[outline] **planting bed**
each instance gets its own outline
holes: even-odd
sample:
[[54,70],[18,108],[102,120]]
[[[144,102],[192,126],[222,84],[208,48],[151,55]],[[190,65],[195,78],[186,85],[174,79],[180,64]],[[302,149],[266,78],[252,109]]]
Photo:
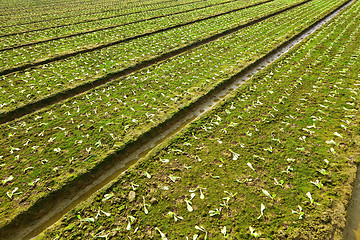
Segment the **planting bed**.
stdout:
[[[259,2],[265,1],[253,0],[249,2],[240,1],[240,3],[234,2],[221,5],[217,5],[187,12],[165,16],[158,18],[141,21],[133,21],[135,23],[114,25],[117,27],[96,31],[91,31],[87,33],[76,35],[70,35],[66,37],[44,42],[40,42],[37,44],[13,49],[9,49],[5,51],[0,51],[1,61],[3,67],[1,70],[11,69],[15,66],[31,63],[65,54],[87,49],[105,45],[104,47],[110,45],[134,39],[175,28],[205,20],[221,16],[234,11],[240,17],[244,7],[253,5]],[[284,7],[284,0],[278,2],[280,3],[270,5],[269,8],[276,9]],[[251,8],[252,12],[253,18],[258,15],[262,15],[260,11],[261,8]],[[12,45],[15,41],[10,38],[16,37],[15,35],[7,38]],[[287,2],[292,3],[297,2],[288,0]],[[6,44],[7,39],[3,39],[4,44]],[[225,15],[228,18],[234,15]],[[11,59],[8,62],[4,59]],[[26,34],[25,37],[31,34]],[[88,25],[91,23],[85,23]]]
[[[151,6],[157,4],[163,4],[172,2],[176,4],[177,0],[171,0],[165,1],[161,0],[147,1],[110,1],[107,0],[103,1],[97,1],[93,2],[89,1],[83,2],[60,3],[52,2],[55,6],[59,6],[61,8],[56,8],[47,2],[45,6],[41,6],[34,4],[34,0],[22,11],[17,8],[5,10],[0,18],[3,27],[12,27],[16,25],[25,25],[52,20],[57,20],[69,18],[100,13],[107,11],[111,12],[126,8],[130,9],[134,7],[138,7]],[[15,6],[19,4],[19,2],[15,2]]]
[[225,237],[231,239],[342,239],[345,222],[345,209],[349,201],[356,170],[355,163],[359,163],[359,104],[360,82],[358,73],[360,48],[357,43],[360,35],[359,17],[360,2],[356,1],[353,5],[300,45],[262,71],[242,86],[215,109],[193,123],[181,133],[153,151],[123,174],[109,186],[69,213],[55,226],[45,232],[39,239],[133,238],[160,239],[221,239]]
[[[192,44],[210,37],[215,34],[217,34],[247,23],[254,18],[254,12],[258,12],[261,16],[265,16],[277,9],[279,5],[289,4],[293,1],[284,0],[277,3],[270,3],[240,11],[243,14],[234,13],[210,19],[160,33],[144,37],[99,50],[75,56],[64,60],[58,61],[44,65],[22,72],[18,72],[2,76],[0,87],[2,94],[0,98],[0,111],[5,112],[13,110],[19,107],[72,87],[76,86],[85,82],[90,82],[107,76],[115,72],[119,72],[140,62],[151,59],[176,49]],[[307,3],[310,4],[315,4],[326,12],[344,2],[336,0],[327,3],[328,5],[324,8],[325,2]]]
[[[3,186],[0,191],[1,199],[0,211],[2,219],[1,226],[6,225],[19,214],[27,210],[41,198],[45,198],[62,187],[96,166],[114,151],[122,148],[148,130],[169,118],[180,109],[184,108],[209,91],[276,47],[312,24],[339,5],[343,1],[332,1],[314,0],[307,3],[248,27],[175,57],[117,80],[88,92],[15,121],[2,125],[0,131],[0,158],[1,162],[0,177],[3,181]],[[235,128],[240,119],[233,119],[233,123],[226,121]],[[263,144],[262,139],[253,137],[258,141]],[[232,151],[239,151],[233,146]],[[206,131],[210,126],[204,125]],[[191,143],[183,146],[191,147]],[[217,137],[221,141],[222,136]]]
[[233,6],[237,7],[242,5],[249,4],[243,1],[215,0],[210,0],[206,1],[198,2],[173,7],[169,7],[153,11],[137,12],[133,14],[122,15],[118,17],[103,19],[97,21],[74,24],[68,26],[52,28],[39,31],[29,32],[25,34],[18,34],[7,37],[3,37],[0,45],[0,49],[5,49],[13,47],[23,46],[29,44],[58,39],[91,32],[114,28],[135,23],[184,13],[206,8],[214,8],[219,5]]

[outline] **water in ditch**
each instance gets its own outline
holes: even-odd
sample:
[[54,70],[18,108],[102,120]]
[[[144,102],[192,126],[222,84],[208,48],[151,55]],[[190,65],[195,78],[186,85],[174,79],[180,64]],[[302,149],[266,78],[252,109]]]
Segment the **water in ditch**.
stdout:
[[[132,165],[142,158],[146,156],[151,150],[160,145],[172,136],[176,134],[189,124],[211,109],[232,92],[238,88],[247,80],[262,69],[283,55],[300,42],[334,17],[342,10],[354,2],[356,0],[352,0],[341,8],[331,14],[307,30],[297,37],[291,40],[276,51],[263,58],[251,67],[239,75],[237,78],[225,85],[219,90],[211,94],[203,101],[198,104],[190,111],[183,115],[170,127],[165,129],[154,138],[148,140],[147,143],[141,146],[130,155],[123,159],[109,171],[104,174],[95,182],[89,186],[78,192],[76,196],[63,200],[62,203],[57,205],[52,211],[42,218],[42,220],[36,223],[28,229],[20,230],[15,238],[28,239],[33,239],[40,233],[60,219],[69,211],[74,208],[79,204],[87,199],[93,194],[116,179]],[[349,240],[360,240],[360,175],[358,172],[357,177],[357,184],[354,188],[354,191],[351,208],[349,208],[347,228],[348,236],[353,238],[346,238]]]
[[344,236],[344,240],[360,240],[360,166],[358,166],[357,174],[355,182],[353,189],[352,198],[351,200],[348,208],[347,225],[345,229]]

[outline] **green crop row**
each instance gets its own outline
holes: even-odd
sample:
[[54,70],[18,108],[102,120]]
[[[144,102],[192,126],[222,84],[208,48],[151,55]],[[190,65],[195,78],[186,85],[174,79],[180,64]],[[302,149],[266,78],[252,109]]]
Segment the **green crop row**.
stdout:
[[93,22],[89,22],[56,28],[48,29],[41,31],[32,32],[23,34],[19,34],[7,37],[3,37],[0,46],[0,48],[5,48],[35,42],[57,38],[82,33],[84,34],[95,30],[100,31],[110,27],[117,27],[150,19],[164,17],[171,15],[178,14],[195,10],[199,8],[213,7],[220,4],[221,5],[225,3],[231,2],[232,5],[241,6],[245,2],[242,0],[209,0],[207,1],[203,1],[190,4],[173,7],[169,7],[154,11],[150,11],[141,13],[137,13],[130,15],[121,16],[114,18],[101,20]]
[[[93,13],[81,14],[81,11],[76,14],[69,16],[62,17],[56,15],[56,18],[50,19],[43,21],[21,25],[21,24],[8,27],[0,29],[0,34],[3,35],[23,32],[35,30],[40,30],[44,28],[54,27],[75,24],[117,17],[126,14],[139,13],[147,11],[151,11],[165,8],[170,7],[175,7],[181,5],[192,3],[201,2],[198,0],[176,0],[178,1],[162,2],[160,3],[156,2],[150,5],[146,4],[146,5],[131,7],[114,8],[109,11],[98,11]],[[200,1],[205,2],[207,1]]]
[[315,0],[205,45],[135,73],[66,101],[2,126],[0,130],[1,161],[0,178],[4,180],[4,186],[0,190],[1,201],[0,209],[3,226],[21,212],[25,211],[41,197],[44,197],[95,166],[114,150],[124,147],[143,133],[169,118],[180,109],[185,107],[224,81],[292,36],[298,33],[330,11],[333,5],[323,0]]
[[[62,17],[72,17],[77,11],[81,11],[82,14],[89,14],[106,11],[111,11],[115,9],[119,9],[119,5],[121,8],[128,7],[133,7],[150,5],[154,3],[161,3],[165,1],[163,0],[137,1],[132,2],[116,1],[111,1],[105,0],[103,1],[95,1],[94,3],[88,2],[84,2],[79,5],[63,7],[58,10],[56,9],[42,12],[37,10],[32,10],[32,11],[27,8],[25,13],[23,14],[15,10],[15,13],[11,13],[0,16],[1,21],[3,26],[18,24],[26,24],[30,22],[41,21],[45,21],[53,19],[55,14],[57,18]],[[164,2],[169,2],[173,0],[169,0]]]
[[[41,66],[21,72],[1,76],[0,89],[2,94],[0,98],[0,111],[8,111],[37,100],[49,95],[80,84],[85,82],[94,81],[94,79],[105,76],[113,72],[120,71],[139,62],[150,59],[170,51],[201,40],[205,38],[226,30],[240,25],[263,16],[267,15],[292,4],[294,4],[293,0],[282,0],[275,3],[270,3],[251,8],[199,22],[153,35],[148,36],[93,52],[79,55],[74,57]],[[332,2],[338,4],[337,0]]]
[[[157,19],[153,19],[121,26],[114,28],[85,34],[38,44],[17,49],[0,52],[0,59],[1,69],[5,69],[24,64],[34,62],[40,59],[52,58],[63,53],[75,52],[81,50],[95,47],[101,45],[144,34],[153,32],[186,23],[199,20],[236,9],[240,9],[244,7],[265,0],[257,0],[245,1],[239,0],[239,2],[232,2],[227,4],[214,6],[174,15],[165,16]],[[276,5],[280,5],[278,0]]]
[[355,161],[359,162],[358,151],[360,144],[356,135],[359,130],[360,81],[358,77],[360,47],[356,42],[360,35],[359,17],[360,5],[358,0],[355,5],[325,26],[301,45],[241,86],[232,97],[227,98],[221,105],[193,123],[180,134],[161,146],[128,170],[109,186],[69,213],[59,222],[43,234],[38,239],[85,239],[89,238],[124,239],[257,239],[341,239],[346,219],[345,207],[349,201],[356,172]]
[[[104,9],[102,10],[110,9],[115,5],[119,5],[120,1],[115,1],[111,2],[107,0],[102,1],[94,1],[82,2],[77,4],[71,3],[58,3],[54,5],[48,4],[42,7],[38,7],[35,3],[32,8],[29,6],[25,8],[21,9],[8,9],[2,13],[1,18],[4,22],[2,24],[14,23],[19,24],[25,23],[38,20],[45,20],[49,18],[53,18],[57,14],[64,14],[68,15],[77,11],[81,11],[92,12],[95,10]],[[15,21],[21,21],[19,22],[13,22]]]

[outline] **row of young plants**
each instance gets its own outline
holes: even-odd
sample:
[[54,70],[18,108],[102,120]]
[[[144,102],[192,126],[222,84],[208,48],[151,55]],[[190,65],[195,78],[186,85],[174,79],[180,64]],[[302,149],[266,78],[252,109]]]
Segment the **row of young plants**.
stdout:
[[75,34],[85,34],[90,32],[88,31],[101,31],[110,28],[115,28],[126,25],[163,17],[166,17],[172,15],[181,17],[181,13],[193,11],[200,9],[209,7],[213,8],[218,5],[229,5],[238,7],[249,4],[242,0],[209,0],[173,7],[168,7],[153,11],[149,11],[120,16],[115,18],[106,19],[93,22],[88,22],[61,27],[48,29],[42,31],[38,31],[10,36],[1,38],[2,40],[0,48],[7,48],[32,43],[37,43],[46,40],[54,40],[63,37],[72,36]]
[[[29,8],[32,8],[39,7],[40,9],[54,6],[63,5],[68,5],[70,1],[53,1],[49,3],[47,3],[43,1],[36,1],[38,2],[30,1],[22,1],[20,2],[12,0],[8,0],[0,3],[0,14],[1,16],[8,15],[14,12],[29,11]],[[76,4],[80,4],[84,1],[73,1],[70,3]]]
[[[253,5],[259,2],[264,2],[267,0],[258,0],[244,1],[240,0],[239,2],[231,2],[227,4],[213,6],[179,14],[166,16],[160,18],[147,20],[126,25],[122,25],[118,27],[94,32],[87,33],[77,36],[69,37],[29,46],[3,51],[0,52],[0,62],[2,70],[21,65],[38,61],[41,59],[46,59],[71,52],[77,52],[85,49],[92,48],[106,44],[152,33],[160,30],[165,31],[169,28],[181,27],[182,25],[196,21],[201,21],[208,18],[219,17],[217,15],[229,12],[235,9],[240,9],[234,13],[240,15],[244,7]],[[261,10],[267,6],[260,5],[264,7],[262,8],[259,6],[249,8],[253,11],[254,17],[262,14]],[[276,8],[285,7],[280,5],[284,0],[269,3],[269,7]],[[298,2],[301,0],[287,0],[288,3]]]
[[45,197],[85,172],[93,168],[114,150],[124,148],[127,144],[187,106],[212,89],[243,69],[252,62],[261,57],[286,40],[304,29],[329,11],[328,2],[323,0],[315,0],[305,5],[295,8],[284,13],[173,58],[147,68],[103,86],[15,121],[2,125],[0,129],[0,159],[1,163],[0,177],[3,181],[3,186],[0,190],[1,201],[1,227],[34,204],[41,197]]
[[142,13],[148,11],[152,11],[169,7],[174,7],[187,4],[201,2],[206,2],[207,0],[203,1],[197,0],[178,0],[176,1],[164,1],[160,3],[156,2],[150,5],[148,4],[140,6],[133,7],[119,8],[115,8],[110,11],[109,10],[100,12],[91,13],[83,14],[79,13],[64,17],[58,16],[55,18],[42,21],[36,21],[32,23],[14,25],[10,27],[5,27],[0,30],[0,37],[5,36],[10,34],[23,33],[25,32],[42,30],[50,28],[59,27],[82,23],[95,21],[104,19],[108,19],[118,17],[123,15],[127,15],[137,13]]
[[[78,4],[68,3],[58,3],[54,5],[48,4],[45,6],[38,6],[37,4],[33,4],[32,7],[29,6],[21,10],[15,9],[8,9],[1,15],[1,19],[5,21],[5,23],[20,24],[33,21],[34,20],[38,20],[42,19],[43,20],[54,17],[54,14],[64,14],[68,15],[68,14],[77,10],[82,11],[88,8],[87,12],[92,12],[96,10],[96,8],[105,10],[116,5],[119,5],[120,1],[115,1],[111,2],[107,0],[97,1],[79,2]],[[18,2],[14,2],[14,4],[18,4]],[[28,18],[28,20],[25,19]]]
[[74,209],[54,226],[41,235],[38,239],[91,239],[95,238],[114,239],[224,239],[341,239],[346,219],[346,206],[349,200],[356,171],[355,162],[359,163],[358,153],[360,142],[356,136],[359,129],[359,106],[360,82],[358,76],[360,47],[356,42],[360,35],[359,17],[360,5],[358,0],[353,6],[299,46],[247,82],[215,109],[193,123],[180,134],[159,147],[120,176],[104,190],[99,192],[86,202]]
[[[6,26],[17,24],[26,24],[30,22],[39,21],[46,21],[50,19],[54,19],[54,15],[56,15],[56,18],[63,17],[71,17],[75,13],[76,15],[76,10],[81,11],[81,14],[89,14],[106,11],[111,11],[114,9],[118,9],[126,7],[133,7],[146,5],[150,5],[163,2],[165,1],[160,0],[138,1],[132,1],[127,2],[121,1],[111,1],[105,0],[101,1],[95,1],[94,3],[86,2],[77,6],[73,6],[63,7],[60,9],[51,11],[51,10],[43,12],[34,10],[23,14],[19,14],[16,10],[15,13],[1,16],[1,20],[3,21]],[[174,0],[168,0],[169,2]],[[36,14],[38,12],[41,14]]]
[[[21,72],[1,76],[0,89],[2,96],[0,99],[0,110],[3,112],[10,111],[19,107],[38,100],[51,94],[55,94],[68,88],[103,77],[113,72],[117,72],[134,65],[139,62],[153,58],[170,51],[196,42],[218,33],[245,23],[255,18],[253,9],[244,9],[241,14],[233,14],[210,19],[200,22],[134,40],[89,53],[83,54],[70,58],[64,60],[58,61]],[[269,8],[263,5],[255,7],[257,12],[262,11],[265,16],[273,11],[270,4]],[[342,1],[332,1],[332,4],[327,7],[329,11]],[[289,0],[283,0],[279,5],[283,5]]]

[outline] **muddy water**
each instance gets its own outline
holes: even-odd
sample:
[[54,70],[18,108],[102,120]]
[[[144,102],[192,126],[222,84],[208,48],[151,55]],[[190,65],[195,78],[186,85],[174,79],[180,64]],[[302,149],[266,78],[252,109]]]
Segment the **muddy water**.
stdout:
[[[179,132],[190,123],[212,109],[216,105],[227,96],[255,74],[287,52],[303,39],[311,34],[334,17],[343,9],[355,1],[353,0],[348,3],[297,37],[291,40],[274,52],[268,55],[230,81],[220,89],[212,93],[203,101],[199,103],[192,109],[183,115],[171,127],[163,129],[162,132],[155,137],[150,139],[137,150],[130,155],[123,159],[109,171],[91,185],[78,192],[76,196],[72,196],[56,206],[52,211],[45,216],[39,221],[35,223],[27,229],[21,229],[13,239],[33,239],[39,234],[64,216],[69,211],[88,198],[93,194],[116,179],[132,165],[142,158],[146,156],[154,147],[158,146],[172,136]],[[349,211],[349,219],[352,219],[351,224],[347,224],[347,228],[356,229],[359,237],[359,228],[360,221],[360,188],[359,173],[358,175],[356,191],[354,191],[353,207]],[[348,240],[356,239],[360,240],[360,238],[348,238]],[[352,231],[348,235],[354,236]]]
[[356,178],[351,201],[348,209],[347,224],[344,234],[344,240],[360,240],[360,167],[359,165],[357,172],[357,176]]

